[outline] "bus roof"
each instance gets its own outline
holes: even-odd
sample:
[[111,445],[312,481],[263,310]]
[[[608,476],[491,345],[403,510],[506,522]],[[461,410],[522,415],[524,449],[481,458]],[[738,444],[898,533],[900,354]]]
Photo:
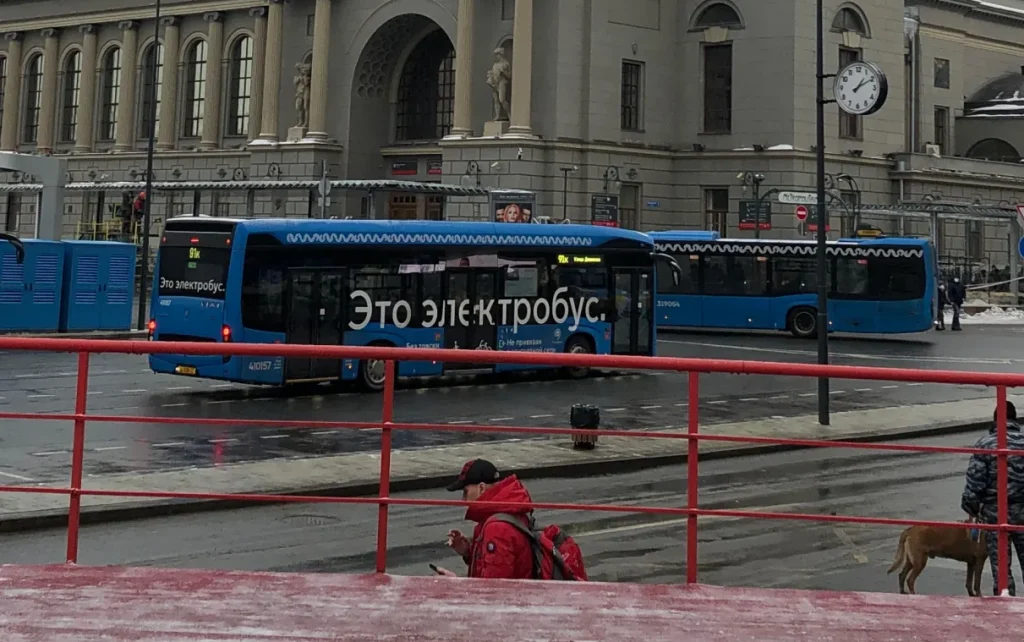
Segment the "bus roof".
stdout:
[[[679,243],[716,243],[738,245],[744,244],[757,245],[816,245],[816,239],[785,239],[721,238],[717,232],[688,230],[650,231],[649,234],[656,243],[662,242]],[[919,247],[927,246],[930,242],[928,238],[905,237],[883,237],[879,238],[845,238],[827,241],[827,245],[832,246],[852,245],[869,247],[874,246],[896,246]]]
[[397,244],[471,246],[502,245],[506,246],[599,247],[615,241],[628,241],[630,245],[653,248],[653,240],[647,235],[639,232],[599,226],[571,224],[526,224],[474,222],[366,220],[287,219],[283,218],[239,219],[209,219],[186,217],[198,222],[198,227],[211,220],[233,223],[246,234],[270,234],[286,244],[390,245]]

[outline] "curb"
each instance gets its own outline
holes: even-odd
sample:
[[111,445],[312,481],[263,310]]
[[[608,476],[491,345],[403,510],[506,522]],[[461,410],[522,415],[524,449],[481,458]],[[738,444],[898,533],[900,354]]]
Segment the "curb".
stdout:
[[6,333],[0,334],[3,338],[46,339],[85,339],[108,340],[128,340],[144,338],[147,334],[147,330],[126,330],[122,331],[110,331],[78,332],[60,333],[56,332],[46,333]]
[[[276,505],[283,503],[241,500],[197,500],[179,499],[166,501],[157,499],[110,507],[82,507],[80,522],[82,526],[216,511]],[[685,463],[689,457],[682,453],[658,456],[632,457],[521,468],[514,472],[523,480],[552,477],[575,478],[597,475],[621,474]],[[904,430],[893,433],[873,433],[851,437],[839,437],[821,441],[828,442],[842,441],[854,443],[890,442],[951,435],[985,429],[991,425],[990,420]],[[0,520],[0,533],[22,532],[67,527],[68,511],[47,511],[37,513],[17,515]],[[337,486],[300,488],[287,491],[253,491],[248,494],[285,494],[310,497],[326,497],[333,496],[364,497],[377,496],[380,482],[372,481]],[[780,445],[752,445],[724,448],[706,453],[699,458],[706,461],[808,450],[816,447]],[[391,494],[441,488],[451,480],[452,474],[393,480],[390,485]]]

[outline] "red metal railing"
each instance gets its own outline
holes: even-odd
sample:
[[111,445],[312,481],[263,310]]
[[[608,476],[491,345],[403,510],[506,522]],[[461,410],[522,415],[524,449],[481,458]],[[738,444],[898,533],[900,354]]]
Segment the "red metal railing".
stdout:
[[[997,532],[999,556],[997,584],[1000,592],[1006,589],[1009,575],[1008,532],[1024,530],[1024,526],[1008,524],[1007,455],[1024,456],[1024,451],[1008,450],[1005,408],[1007,388],[1024,386],[1023,374],[989,373],[676,358],[425,349],[259,344],[142,342],[94,340],[0,338],[0,350],[40,351],[78,353],[76,397],[73,414],[52,414],[0,412],[0,419],[65,420],[74,424],[70,487],[0,486],[0,492],[61,494],[69,496],[66,562],[77,563],[82,496],[125,498],[362,504],[378,505],[376,572],[386,571],[388,510],[391,505],[426,506],[467,506],[459,500],[401,499],[390,497],[392,435],[394,430],[482,432],[543,435],[571,435],[580,432],[569,428],[551,428],[394,422],[396,361],[458,362],[480,364],[508,363],[543,366],[565,366],[688,373],[688,429],[686,434],[649,431],[593,430],[587,434],[624,437],[687,440],[687,507],[683,508],[534,502],[532,508],[685,516],[687,520],[687,583],[697,582],[698,517],[707,516],[900,526],[924,525],[978,528]],[[699,508],[699,468],[698,445],[701,440],[734,443],[929,453],[987,454],[997,456],[997,524],[976,524],[867,517]],[[128,423],[259,426],[298,429],[381,429],[380,483],[378,497],[319,497],[287,495],[84,489],[82,483],[87,421]],[[971,448],[699,434],[699,373],[753,374],[996,386],[997,450]],[[91,353],[170,354],[383,360],[387,363],[381,422],[263,420],[87,415],[89,363]]]

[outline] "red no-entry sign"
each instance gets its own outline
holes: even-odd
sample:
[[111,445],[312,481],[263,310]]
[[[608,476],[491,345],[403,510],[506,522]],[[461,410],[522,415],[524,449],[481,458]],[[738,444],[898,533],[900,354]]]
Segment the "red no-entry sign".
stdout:
[[795,214],[796,218],[800,221],[805,221],[808,216],[808,210],[804,205],[800,205],[795,208]]

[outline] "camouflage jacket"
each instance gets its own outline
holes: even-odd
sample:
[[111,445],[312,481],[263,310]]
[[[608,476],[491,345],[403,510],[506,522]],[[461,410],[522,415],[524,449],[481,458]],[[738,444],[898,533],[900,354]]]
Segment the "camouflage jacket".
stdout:
[[[961,502],[962,509],[970,515],[979,516],[988,522],[994,522],[997,508],[997,458],[993,455],[982,455],[976,454],[971,456],[966,474],[966,481]],[[1012,513],[1018,513],[1024,510],[1024,456],[1011,456],[1007,458],[1008,464],[1008,498]],[[1007,421],[1008,449],[1024,451],[1024,434],[1015,422]],[[980,439],[974,447],[980,449],[997,449],[997,436],[994,426],[988,434]]]

